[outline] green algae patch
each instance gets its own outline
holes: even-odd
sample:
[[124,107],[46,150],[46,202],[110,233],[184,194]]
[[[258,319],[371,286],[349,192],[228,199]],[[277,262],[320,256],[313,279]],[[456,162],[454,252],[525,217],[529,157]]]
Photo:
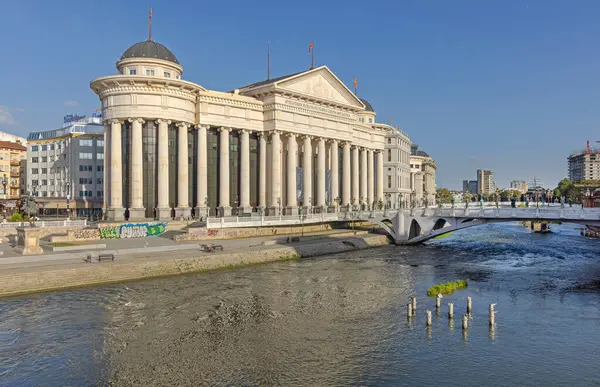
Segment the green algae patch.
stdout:
[[446,294],[444,295],[450,294],[459,289],[465,288],[469,285],[466,280],[457,280],[457,281],[438,284],[431,287],[427,290],[427,296],[435,296],[438,294]]

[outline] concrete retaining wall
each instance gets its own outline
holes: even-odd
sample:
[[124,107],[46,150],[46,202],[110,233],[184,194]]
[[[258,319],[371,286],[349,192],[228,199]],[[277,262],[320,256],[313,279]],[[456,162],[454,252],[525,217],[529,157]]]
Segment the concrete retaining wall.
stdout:
[[368,235],[349,238],[332,238],[320,243],[290,247],[279,247],[256,251],[249,251],[208,255],[190,251],[190,257],[182,259],[156,260],[140,260],[136,262],[120,263],[118,256],[114,263],[80,264],[67,267],[54,266],[42,267],[35,267],[28,270],[6,270],[0,274],[0,296],[4,296],[35,292],[63,289],[74,287],[109,283],[163,276],[176,275],[246,265],[317,256],[386,245],[390,243],[386,236],[376,235]]
[[[325,231],[341,228],[349,228],[345,221],[333,224],[327,223],[307,225],[282,226],[262,227],[226,228],[222,229],[190,228],[186,234],[177,235],[173,238],[178,241],[191,240],[219,240],[270,236],[281,235],[300,234],[303,229],[305,233]],[[361,227],[370,224],[366,222],[355,222],[355,227]]]

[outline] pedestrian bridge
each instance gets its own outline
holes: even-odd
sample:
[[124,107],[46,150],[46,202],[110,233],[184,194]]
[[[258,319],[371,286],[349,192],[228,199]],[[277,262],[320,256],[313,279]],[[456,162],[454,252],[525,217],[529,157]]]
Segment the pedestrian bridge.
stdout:
[[576,208],[557,206],[534,208],[521,208],[483,206],[475,208],[452,208],[444,207],[434,208],[394,209],[374,211],[354,211],[321,213],[298,215],[236,217],[208,218],[206,224],[208,229],[248,227],[284,226],[307,224],[358,221],[367,221],[381,226],[390,236],[396,244],[413,244],[422,242],[453,231],[491,223],[522,221],[556,221],[586,225],[600,226],[600,208]]

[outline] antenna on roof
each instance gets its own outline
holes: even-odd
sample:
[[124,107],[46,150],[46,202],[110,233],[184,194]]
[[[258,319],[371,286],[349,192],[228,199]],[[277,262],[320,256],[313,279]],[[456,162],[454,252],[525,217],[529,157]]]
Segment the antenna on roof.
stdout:
[[152,7],[150,7],[149,10],[148,24],[149,34],[148,41],[152,42]]

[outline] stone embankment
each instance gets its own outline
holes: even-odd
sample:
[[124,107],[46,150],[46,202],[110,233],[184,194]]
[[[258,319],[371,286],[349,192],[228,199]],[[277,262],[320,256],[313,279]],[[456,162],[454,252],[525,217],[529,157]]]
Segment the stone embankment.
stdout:
[[153,254],[148,250],[143,254],[125,254],[117,256],[114,262],[102,263],[74,263],[46,266],[24,267],[0,270],[0,296],[55,290],[82,286],[95,285],[166,276],[203,272],[216,269],[310,257],[381,246],[390,244],[389,238],[382,235],[367,234],[340,238],[325,238],[309,243],[300,243],[296,245],[278,245],[241,249],[219,253],[206,253],[195,250],[183,252],[173,252],[166,258],[164,252],[157,252]]

